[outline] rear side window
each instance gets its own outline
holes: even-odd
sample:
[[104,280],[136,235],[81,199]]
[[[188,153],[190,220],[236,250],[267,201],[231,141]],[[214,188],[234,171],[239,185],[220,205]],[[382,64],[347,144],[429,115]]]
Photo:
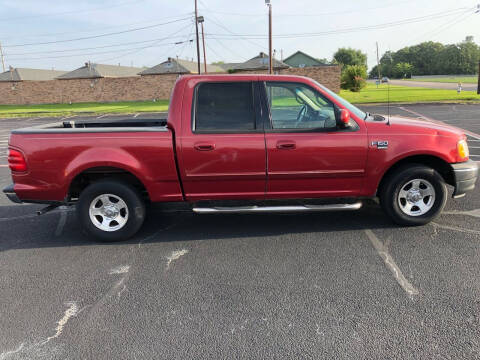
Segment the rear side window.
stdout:
[[194,132],[246,132],[255,130],[255,119],[253,95],[253,84],[250,82],[234,82],[230,83],[205,83],[201,84],[197,87],[193,128]]

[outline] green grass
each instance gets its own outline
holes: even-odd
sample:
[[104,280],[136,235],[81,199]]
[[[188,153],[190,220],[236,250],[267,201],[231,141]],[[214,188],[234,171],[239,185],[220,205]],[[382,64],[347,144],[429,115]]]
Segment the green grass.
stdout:
[[168,100],[159,100],[155,102],[151,101],[129,102],[101,103],[83,103],[63,104],[20,105],[0,105],[0,117],[44,116],[65,116],[79,114],[113,114],[151,112],[163,112],[168,110]]
[[451,76],[453,77],[449,77],[427,78],[423,78],[403,79],[406,81],[430,82],[447,83],[459,83],[457,82],[472,84],[477,84],[478,82],[478,78],[477,76],[465,77],[459,77]]
[[[412,87],[396,86],[390,85],[390,102],[412,103],[421,102],[480,102],[480,96],[471,91],[463,91],[460,95],[454,90],[431,89],[418,87],[419,88]],[[342,90],[340,96],[351,102],[356,104],[377,103],[386,103],[388,98],[388,85],[382,84],[377,88],[375,84],[367,84],[367,87],[358,93]]]

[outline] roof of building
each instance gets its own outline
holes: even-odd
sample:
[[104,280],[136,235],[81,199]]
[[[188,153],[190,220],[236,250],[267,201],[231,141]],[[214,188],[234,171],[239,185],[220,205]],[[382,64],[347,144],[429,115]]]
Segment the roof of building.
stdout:
[[[259,55],[245,62],[234,65],[231,69],[236,70],[265,70],[269,69],[269,56],[262,52]],[[290,66],[274,58],[273,59],[273,68],[276,70],[283,69],[291,67]]]
[[[140,72],[139,75],[145,75],[168,74],[198,74],[198,63],[194,61],[184,60],[182,59],[168,58],[168,60],[157,65]],[[223,72],[224,70],[220,66],[207,64],[207,73]],[[204,65],[205,64],[201,63],[201,70],[204,71]]]
[[57,79],[80,79],[112,77],[126,77],[137,76],[139,72],[146,68],[131,67],[116,65],[99,64],[91,63],[86,63],[84,66],[62,75],[57,77]]
[[289,61],[290,60],[297,55],[302,55],[308,58],[314,62],[318,64],[318,66],[322,66],[326,64],[324,64],[317,59],[301,51],[297,51],[288,57],[283,60],[283,62],[288,63]]
[[223,64],[218,64],[219,68],[220,67],[225,71],[229,71],[227,70],[233,69],[240,64],[242,63],[221,63]]
[[23,68],[10,68],[9,70],[0,74],[0,81],[41,81],[52,80],[59,76],[66,73],[66,71],[52,70],[39,69]]

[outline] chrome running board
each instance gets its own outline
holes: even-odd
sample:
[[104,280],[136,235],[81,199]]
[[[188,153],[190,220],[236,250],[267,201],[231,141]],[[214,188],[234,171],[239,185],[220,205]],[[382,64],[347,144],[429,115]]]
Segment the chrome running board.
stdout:
[[359,210],[362,206],[362,202],[356,202],[358,203],[346,204],[336,204],[314,205],[302,205],[280,206],[252,206],[230,207],[194,207],[193,210],[196,213],[201,214],[224,213],[273,213],[278,212],[282,213],[305,212],[338,211],[350,211]]

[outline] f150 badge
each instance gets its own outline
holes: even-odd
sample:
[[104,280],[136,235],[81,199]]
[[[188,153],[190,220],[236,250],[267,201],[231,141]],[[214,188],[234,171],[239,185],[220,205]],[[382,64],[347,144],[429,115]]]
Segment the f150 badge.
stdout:
[[373,146],[375,146],[379,149],[388,149],[388,141],[374,141],[370,144]]

